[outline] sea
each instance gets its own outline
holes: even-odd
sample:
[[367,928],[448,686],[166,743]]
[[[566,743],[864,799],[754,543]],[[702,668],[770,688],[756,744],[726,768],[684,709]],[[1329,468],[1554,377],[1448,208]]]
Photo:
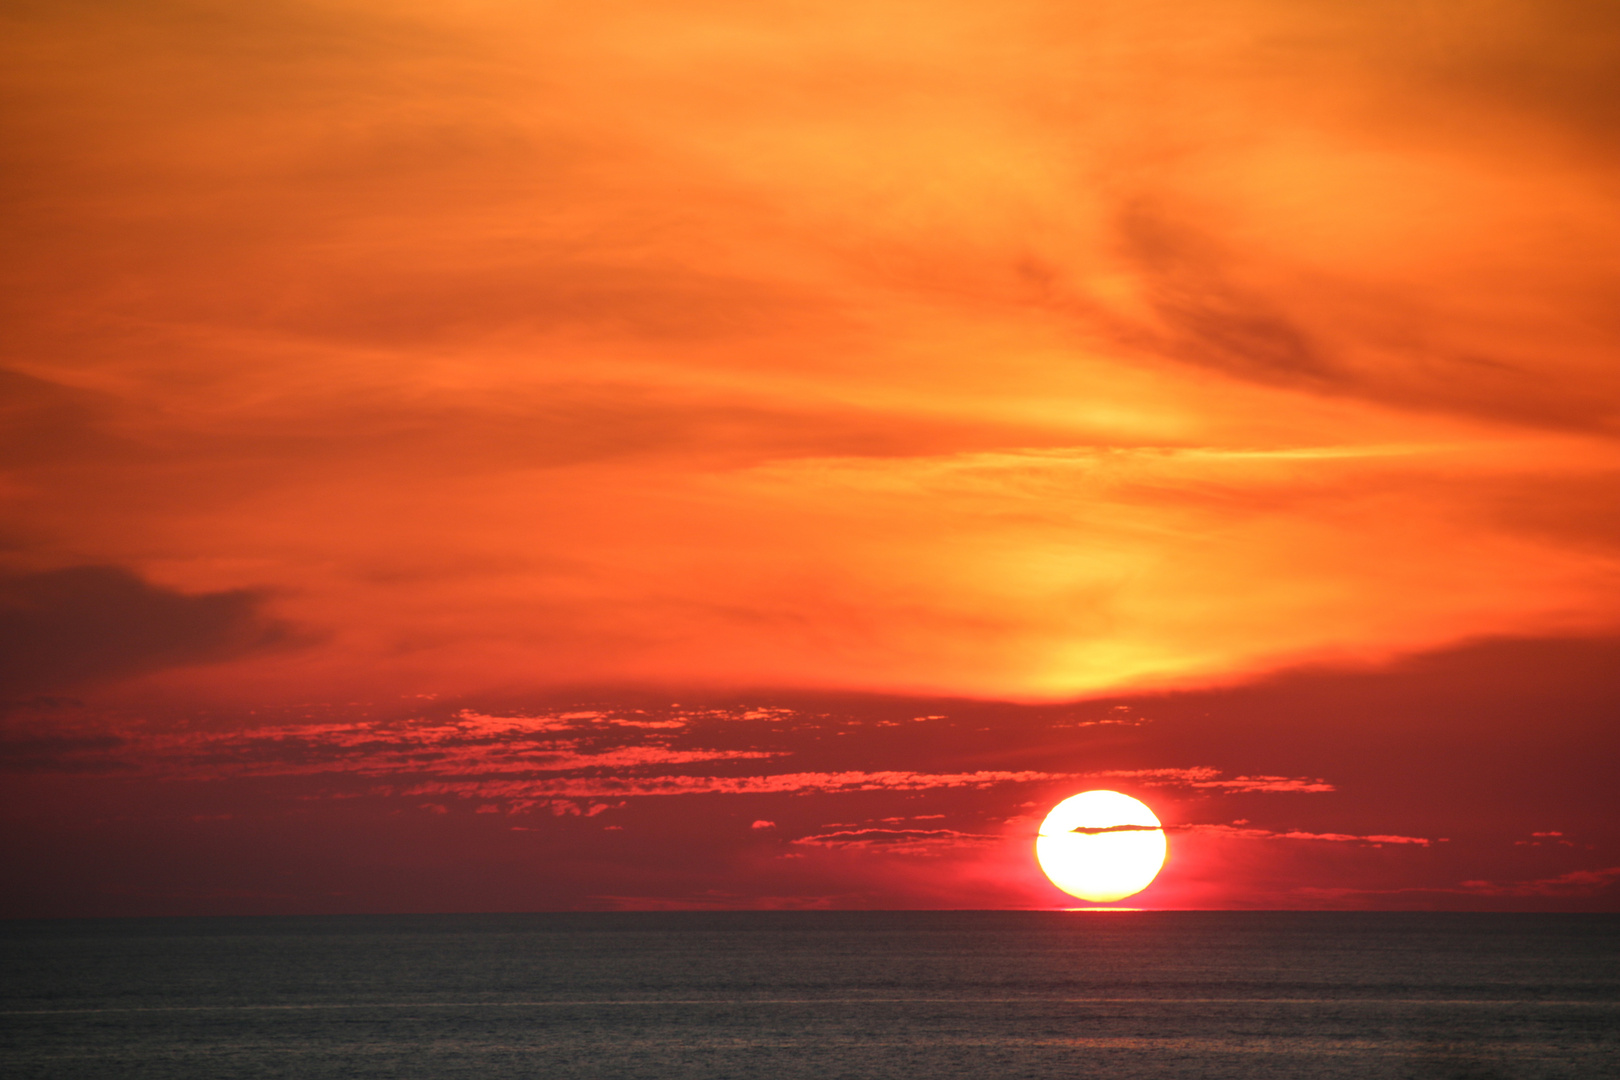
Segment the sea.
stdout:
[[1241,912],[867,912],[803,911],[52,920],[0,922],[0,1075],[8,1080],[294,1078],[473,1080],[607,1078],[874,1078],[1198,1078],[1449,1078],[1620,1078],[1620,915]]

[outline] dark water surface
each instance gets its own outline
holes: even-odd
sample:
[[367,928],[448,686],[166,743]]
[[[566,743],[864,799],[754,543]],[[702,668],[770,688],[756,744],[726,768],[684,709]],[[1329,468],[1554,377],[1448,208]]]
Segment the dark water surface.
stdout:
[[754,912],[115,920],[0,923],[0,1074],[7,1078],[663,1078],[1269,1078],[1620,1078],[1620,916],[1370,913]]

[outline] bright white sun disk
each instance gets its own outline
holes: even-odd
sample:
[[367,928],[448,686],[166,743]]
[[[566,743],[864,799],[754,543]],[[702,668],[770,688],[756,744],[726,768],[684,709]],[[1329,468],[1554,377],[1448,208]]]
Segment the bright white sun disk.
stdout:
[[1167,857],[1167,841],[1160,821],[1143,802],[1121,793],[1107,790],[1095,790],[1069,797],[1054,807],[1040,826],[1035,852],[1041,868],[1058,888],[1084,900],[1109,903],[1146,889],[1159,872]]

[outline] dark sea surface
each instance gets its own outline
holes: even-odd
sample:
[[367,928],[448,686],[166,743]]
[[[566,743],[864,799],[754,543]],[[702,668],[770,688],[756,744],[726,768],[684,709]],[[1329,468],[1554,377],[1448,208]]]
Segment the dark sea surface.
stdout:
[[748,912],[175,919],[0,922],[0,1077],[24,1078],[723,1078],[956,1077],[991,1078],[1620,1078],[1620,916],[1374,913],[1050,912]]

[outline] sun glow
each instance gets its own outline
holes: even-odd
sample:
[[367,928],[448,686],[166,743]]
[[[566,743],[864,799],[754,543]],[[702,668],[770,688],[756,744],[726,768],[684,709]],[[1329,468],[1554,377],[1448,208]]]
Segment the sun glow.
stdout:
[[1126,898],[1146,888],[1161,870],[1167,855],[1167,840],[1160,821],[1146,805],[1135,798],[1109,790],[1093,790],[1073,796],[1056,805],[1042,822],[1036,842],[1036,858],[1049,879],[1066,893],[1088,901],[1105,902]]

